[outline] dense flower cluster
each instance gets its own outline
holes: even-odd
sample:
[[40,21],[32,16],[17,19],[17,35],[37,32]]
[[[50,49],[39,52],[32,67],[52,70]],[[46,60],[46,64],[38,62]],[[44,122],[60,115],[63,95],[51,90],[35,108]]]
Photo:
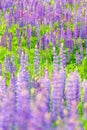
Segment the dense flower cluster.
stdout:
[[[42,78],[38,77],[35,81],[31,80],[30,81],[30,76],[26,68],[27,64],[27,55],[23,53],[22,54],[20,58],[20,68],[16,78],[15,75],[15,71],[11,71],[14,70],[14,66],[11,66],[11,61],[13,64],[12,57],[11,59],[7,57],[5,60],[9,61],[9,70],[7,65],[5,68],[10,72],[11,76],[10,83],[8,87],[6,87],[6,78],[3,77],[1,72],[0,81],[0,128],[3,130],[7,129],[8,130],[30,130],[51,130],[60,129],[60,128],[64,130],[68,129],[69,130],[76,130],[78,127],[78,130],[83,129],[81,122],[79,121],[79,117],[78,104],[80,103],[81,93],[80,95],[81,90],[81,86],[80,79],[78,72],[74,72],[70,73],[68,77],[66,79],[66,72],[64,66],[61,66],[59,70],[54,67],[51,80],[50,78],[49,78],[47,69],[44,70],[44,74]],[[86,81],[83,82],[84,91],[83,106],[83,114],[85,118],[86,120],[87,118],[87,114],[86,99],[86,94],[87,88]],[[58,124],[55,128],[53,124],[57,121]],[[34,92],[32,94],[32,90],[33,88]],[[2,67],[1,70],[2,72]]]
[[[0,50],[5,48],[7,52],[0,60],[0,130],[84,130],[84,125],[87,120],[87,80],[83,81],[82,82],[79,74],[77,70],[69,73],[66,72],[67,63],[72,62],[71,59],[75,60],[75,65],[80,65],[85,55],[87,61],[87,8],[87,4],[81,0],[18,0],[1,0],[0,3]],[[50,75],[48,71],[49,65],[52,64],[52,71]],[[30,73],[33,69],[34,70],[32,73],[33,77]],[[41,76],[41,71],[44,73]],[[50,62],[50,57],[51,58],[51,64]],[[43,65],[41,63],[43,60]],[[0,55],[1,58],[1,52]]]

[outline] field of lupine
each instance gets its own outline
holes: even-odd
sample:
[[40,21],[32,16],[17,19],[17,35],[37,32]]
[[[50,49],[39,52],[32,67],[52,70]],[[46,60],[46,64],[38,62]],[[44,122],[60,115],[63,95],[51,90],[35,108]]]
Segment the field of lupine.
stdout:
[[87,130],[87,4],[85,0],[0,0],[0,130]]

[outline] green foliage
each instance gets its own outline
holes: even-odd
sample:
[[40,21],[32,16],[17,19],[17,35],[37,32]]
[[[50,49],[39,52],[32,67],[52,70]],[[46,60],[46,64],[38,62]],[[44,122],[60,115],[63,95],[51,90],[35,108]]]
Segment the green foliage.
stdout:
[[83,60],[81,65],[77,68],[80,75],[82,79],[83,81],[83,79],[87,79],[87,58],[83,58],[85,59]]
[[75,70],[76,66],[76,64],[74,63],[72,64],[68,64],[66,68],[66,72],[69,73]]
[[81,121],[84,128],[84,130],[87,130],[87,120],[85,119],[84,119],[83,115],[80,119],[80,121]]
[[4,61],[5,56],[7,55],[7,51],[9,51],[4,47],[0,46],[0,62]]
[[50,27],[46,25],[43,26],[43,24],[40,28],[40,34],[43,35],[50,32]]
[[16,28],[17,30],[18,26],[17,24],[12,24],[12,27],[11,25],[9,29],[8,27],[8,33],[12,32],[13,35],[17,34],[16,33]]
[[30,48],[35,48],[36,43],[37,39],[35,36],[32,36],[30,39]]

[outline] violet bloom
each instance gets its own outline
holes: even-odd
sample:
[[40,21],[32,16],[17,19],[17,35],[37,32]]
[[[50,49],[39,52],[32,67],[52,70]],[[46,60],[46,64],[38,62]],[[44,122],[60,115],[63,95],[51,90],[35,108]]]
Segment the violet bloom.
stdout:
[[37,80],[39,77],[39,68],[40,70],[39,65],[40,62],[39,57],[39,51],[37,47],[37,46],[36,44],[35,51],[34,61],[35,73],[35,79]]
[[30,39],[32,35],[32,28],[28,28],[27,26],[27,45],[29,48],[30,44]]
[[72,32],[68,26],[66,29],[66,35],[67,39],[71,39],[72,37]]
[[16,110],[16,103],[17,99],[16,92],[16,78],[15,78],[13,73],[11,73],[11,77],[10,84],[7,90],[7,98],[8,100],[6,106],[7,111],[6,109],[7,114],[6,115],[8,114],[8,121],[9,129],[14,129],[16,125],[17,121],[16,123],[16,113],[17,115]]
[[76,101],[72,101],[72,105],[71,112],[72,110],[71,115],[71,116],[65,120],[65,130],[69,129],[67,130],[73,130],[78,128],[79,130],[83,130],[83,126],[82,125],[80,121],[79,123],[77,109],[76,110],[77,106],[77,105]]
[[46,91],[47,95],[47,99],[48,111],[50,110],[50,87],[51,89],[50,83],[50,79],[48,77],[48,71],[46,70],[45,69],[43,78],[41,78],[39,82],[42,88],[43,86],[45,91],[46,89],[47,93]]
[[59,69],[59,64],[58,66],[59,63],[58,57],[59,59],[58,55],[57,57],[56,49],[57,48],[53,47],[53,66],[55,71],[58,71]]
[[84,114],[85,119],[87,119],[87,81],[85,81],[83,82],[84,90],[84,112],[83,110]]
[[77,39],[78,39],[79,33],[79,29],[77,23],[75,23],[74,26],[74,38]]
[[64,94],[65,80],[65,73],[64,68],[62,68],[59,73],[59,74],[55,71],[53,72],[52,83],[52,107],[53,105],[52,110],[52,119],[53,121],[57,120],[58,116],[63,117],[63,100]]
[[60,41],[62,39],[64,39],[65,35],[64,29],[63,25],[60,29],[59,37]]
[[43,90],[39,92],[36,96],[36,98],[34,102],[32,102],[31,107],[31,117],[29,123],[29,128],[32,130],[47,130],[45,129],[50,130],[51,123],[50,114],[49,112],[48,114],[48,110],[47,97],[47,91],[44,90],[44,88],[41,89]]
[[65,42],[66,47],[71,49],[72,51],[73,49],[74,41],[71,39],[66,39]]
[[68,53],[68,57],[67,62],[71,61],[70,60],[70,56],[71,52],[69,48]]
[[8,50],[11,51],[12,47],[12,33],[10,33],[9,36],[8,46]]
[[1,38],[1,42],[2,46],[6,47],[6,33],[4,33]]
[[30,99],[29,101],[30,97],[30,92],[28,86],[29,88],[29,82],[27,69],[26,71],[25,66],[21,66],[20,70],[18,74],[17,81],[17,116],[16,117],[18,129],[25,130],[23,129],[27,129],[27,125],[29,124],[27,124],[29,120],[30,116],[29,117],[30,113],[30,104],[29,106],[30,102]]
[[44,35],[42,35],[42,40],[41,38],[42,42],[42,48],[44,51],[45,48],[46,36]]
[[79,53],[78,52],[77,50],[76,52],[76,64],[80,64],[81,62],[81,57]]
[[64,68],[66,65],[66,55],[63,49],[63,44],[61,44],[60,51],[60,69],[63,65]]
[[52,37],[52,41],[54,48],[56,45],[56,37],[54,33]]
[[8,71],[10,71],[10,58],[9,57],[5,57],[4,64],[5,69],[5,73]]
[[66,89],[66,100],[67,104],[68,114],[70,116],[72,112],[71,110],[72,108],[72,101],[75,101],[77,104],[79,102],[80,96],[80,88],[79,81],[79,77],[77,72],[74,72],[70,74],[67,80]]
[[10,1],[6,1],[5,6],[6,9],[10,8],[12,6],[13,2],[12,0]]
[[80,38],[84,39],[85,37],[84,28],[85,27],[81,25],[80,28],[80,32],[79,36],[80,34]]

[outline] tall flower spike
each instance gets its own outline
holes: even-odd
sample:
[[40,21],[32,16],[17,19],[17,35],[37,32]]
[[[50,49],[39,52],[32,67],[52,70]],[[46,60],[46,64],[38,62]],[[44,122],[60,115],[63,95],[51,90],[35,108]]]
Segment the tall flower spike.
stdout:
[[17,87],[16,82],[16,78],[15,78],[13,73],[11,73],[10,85],[9,86],[7,89],[7,91],[8,101],[6,105],[7,111],[6,111],[8,114],[9,119],[8,117],[9,122],[8,120],[9,129],[14,129],[16,125],[17,121],[16,123],[16,107],[17,103],[16,105],[17,101],[16,88]]
[[30,115],[29,117],[30,111],[30,104],[29,106],[30,102],[30,93],[29,86],[30,82],[29,81],[29,76],[28,78],[29,75],[25,67],[26,66],[22,66],[22,69],[21,67],[17,78],[17,115],[16,120],[17,118],[17,123],[18,129],[23,129],[21,130],[27,129],[27,125]]
[[8,46],[8,50],[11,51],[12,47],[12,33],[10,33],[9,36]]
[[71,110],[72,108],[72,101],[75,101],[77,104],[79,102],[80,96],[80,81],[78,80],[80,80],[77,72],[72,72],[69,76],[67,80],[66,89],[66,100],[67,104],[68,114],[70,116],[72,112]]
[[7,57],[5,57],[4,64],[5,69],[5,73],[8,71],[10,71],[10,59],[7,55]]
[[35,80],[38,80],[39,76],[39,72],[40,70],[39,66],[40,62],[39,57],[39,52],[37,46],[37,44],[35,48],[34,61],[35,73]]
[[37,35],[37,41],[40,42],[40,25],[39,20],[37,23],[36,21],[36,25]]
[[60,70],[61,68],[61,67],[65,67],[66,65],[66,54],[64,52],[63,48],[63,44],[62,42],[60,49]]
[[6,79],[1,76],[0,77],[0,101],[2,99],[3,100],[6,94]]
[[64,93],[65,79],[65,72],[63,68],[62,68],[59,73],[58,75],[57,71],[54,70],[52,80],[52,102],[53,106],[52,111],[52,116],[53,120],[55,120],[59,117],[57,116],[63,117],[63,101]]
[[84,81],[83,85],[84,87],[84,102],[83,100],[84,104],[84,116],[86,120],[87,118],[87,81]]
[[47,99],[48,111],[50,110],[50,95],[51,97],[50,92],[51,87],[49,78],[48,77],[48,72],[45,68],[44,73],[44,75],[42,79],[39,81],[42,88],[43,86],[45,91],[46,91],[47,95]]
[[48,107],[47,104],[48,106],[47,101],[47,91],[43,90],[45,89],[43,87],[42,90],[36,95],[36,99],[34,100],[34,104],[32,101],[31,110],[31,115],[32,119],[31,117],[30,121],[29,125],[30,123],[29,128],[32,130],[47,130],[45,129],[50,130],[51,129],[50,126],[51,125],[50,114],[48,111]]
[[57,48],[53,47],[53,66],[55,71],[58,71],[59,67],[58,63],[59,64],[58,58],[60,57],[57,56],[56,49]]
[[30,39],[32,35],[32,28],[30,27],[31,28],[27,27],[27,46],[30,47]]
[[80,64],[81,62],[81,57],[79,53],[78,52],[77,50],[76,52],[76,64]]
[[78,118],[77,109],[76,111],[77,105],[77,104],[74,100],[72,103],[72,109],[71,107],[72,114],[71,112],[71,117],[68,118],[65,122],[65,130],[68,130],[66,129],[70,130],[74,130],[78,129],[79,130],[83,130],[82,125],[79,121]]

